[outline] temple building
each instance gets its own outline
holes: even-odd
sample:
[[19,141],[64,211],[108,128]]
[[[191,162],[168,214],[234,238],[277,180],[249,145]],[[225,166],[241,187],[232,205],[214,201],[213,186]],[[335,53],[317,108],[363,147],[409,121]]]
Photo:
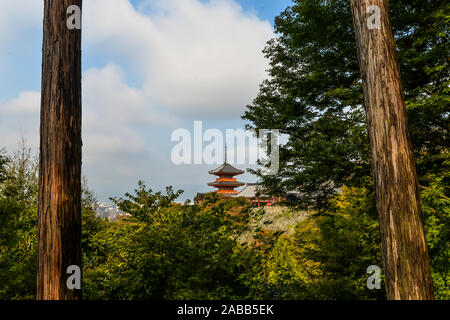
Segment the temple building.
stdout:
[[238,192],[234,189],[244,185],[244,183],[238,181],[234,176],[239,175],[245,172],[234,167],[227,163],[225,158],[225,163],[213,170],[209,171],[209,174],[216,175],[217,177],[215,181],[208,183],[208,187],[209,186],[217,188],[216,192],[223,197],[234,197]]
[[263,185],[256,183],[246,183],[244,187],[235,197],[243,197],[252,204],[252,207],[260,207],[271,206],[280,202],[289,202],[293,203],[301,199],[301,194],[297,191],[290,191],[286,193],[284,197],[276,196],[271,196],[263,193]]

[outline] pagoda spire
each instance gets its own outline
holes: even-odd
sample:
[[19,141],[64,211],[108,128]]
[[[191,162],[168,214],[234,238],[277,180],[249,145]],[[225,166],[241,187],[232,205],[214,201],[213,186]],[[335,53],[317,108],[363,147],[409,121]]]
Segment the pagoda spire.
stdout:
[[227,163],[227,144],[225,141],[225,148],[224,159],[225,157],[224,162],[225,163]]
[[209,171],[209,173],[217,176],[216,181],[208,183],[208,185],[217,188],[216,192],[223,197],[231,197],[237,194],[236,188],[244,185],[244,183],[238,181],[234,176],[239,175],[245,172],[236,168],[227,163],[227,144],[225,144],[225,153],[224,158],[225,162],[219,167],[213,170]]

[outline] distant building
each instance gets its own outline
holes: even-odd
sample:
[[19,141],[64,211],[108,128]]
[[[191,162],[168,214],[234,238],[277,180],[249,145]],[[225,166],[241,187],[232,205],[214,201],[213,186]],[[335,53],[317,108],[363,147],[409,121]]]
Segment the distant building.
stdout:
[[[238,181],[233,177],[244,173],[244,171],[238,169],[227,163],[227,151],[225,146],[225,159],[223,164],[217,168],[210,171],[208,173],[217,176],[215,181],[208,183],[208,186],[218,188],[215,192],[224,198],[239,197],[243,197],[252,204],[253,207],[257,207],[270,206],[281,201],[287,201],[294,202],[300,199],[300,193],[295,191],[287,192],[285,197],[278,197],[267,195],[262,192],[262,185],[255,183],[243,183]],[[197,193],[195,200],[196,203],[200,203],[204,200],[206,193]],[[234,189],[241,186],[245,187],[239,192]]]
[[204,200],[206,193],[197,193],[197,194],[194,198],[194,203],[198,203],[199,204],[204,201]]
[[119,210],[117,206],[109,204],[104,204],[100,203],[97,208],[96,211],[96,215],[102,218],[106,218],[109,221],[115,221],[121,216],[126,214],[120,210]]
[[278,202],[285,200],[285,198],[279,197],[270,196],[262,193],[262,185],[255,183],[247,183],[243,189],[235,197],[243,197],[247,199],[251,203],[253,207],[259,207],[270,206]]
[[224,164],[213,170],[209,171],[209,174],[216,175],[217,177],[215,181],[208,183],[208,187],[209,186],[217,188],[216,192],[223,197],[234,197],[238,192],[234,189],[244,185],[244,183],[238,181],[234,176],[243,174],[245,172],[242,170],[240,170],[227,163],[226,152],[225,148],[225,159]]
[[[246,198],[250,202],[251,202],[253,207],[257,207],[270,206],[279,202],[290,203],[292,204],[304,201],[305,194],[297,190],[293,190],[285,192],[283,196],[272,196],[262,193],[263,186],[257,183],[247,183],[243,189],[235,197],[242,197]],[[335,188],[334,191],[338,194],[342,193],[342,188]]]

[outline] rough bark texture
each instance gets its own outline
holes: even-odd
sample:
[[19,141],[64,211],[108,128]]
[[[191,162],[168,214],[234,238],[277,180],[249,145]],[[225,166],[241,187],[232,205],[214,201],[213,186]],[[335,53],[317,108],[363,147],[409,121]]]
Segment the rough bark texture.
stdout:
[[38,256],[37,299],[65,300],[81,299],[81,290],[71,290],[66,287],[66,279],[71,275],[66,273],[68,265],[81,265],[81,151],[82,147],[81,134],[81,30],[69,30],[66,24],[67,18],[67,8],[72,5],[77,5],[81,8],[82,0],[45,0],[43,48],[40,139],[39,209],[38,216]]
[[[421,203],[419,197],[417,177],[410,138],[407,126],[407,120],[393,34],[390,23],[388,0],[351,0],[360,67],[363,81],[364,101],[372,153],[377,209],[379,217],[382,241],[381,245],[382,249],[386,288],[389,299],[434,299],[427,247],[424,232]],[[366,22],[372,14],[366,12],[368,5],[376,5],[380,8],[381,29],[369,29]]]

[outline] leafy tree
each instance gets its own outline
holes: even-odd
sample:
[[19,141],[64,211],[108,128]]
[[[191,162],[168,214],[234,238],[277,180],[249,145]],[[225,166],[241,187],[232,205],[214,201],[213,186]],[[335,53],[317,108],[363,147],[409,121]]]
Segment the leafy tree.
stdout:
[[[258,95],[242,117],[250,122],[249,127],[278,129],[288,137],[288,142],[280,148],[280,170],[276,176],[264,176],[260,170],[256,171],[267,189],[273,193],[300,188],[305,194],[305,200],[315,199],[318,207],[326,206],[336,187],[344,185],[358,186],[371,172],[365,116],[362,106],[362,92],[352,19],[349,1],[339,0],[322,1],[310,0],[293,0],[294,4],[278,16],[275,21],[275,29],[278,36],[269,42],[264,52],[270,63],[269,73],[270,78],[262,83]],[[438,168],[441,163],[438,156],[448,145],[448,86],[449,82],[448,53],[448,36],[449,4],[445,1],[414,1],[407,4],[397,0],[390,2],[392,23],[397,43],[398,53],[412,138],[417,158],[425,156],[429,161],[420,162],[419,175],[432,168]]]
[[382,266],[381,258],[379,229],[373,194],[368,187],[358,188],[350,188],[344,187],[343,193],[331,200],[329,208],[321,214],[310,216],[306,222],[298,225],[295,237],[297,245],[301,248],[303,257],[320,264],[321,277],[317,279],[315,298],[328,299],[385,299],[384,285],[381,290],[368,290],[366,286],[367,275],[366,270],[371,265]]
[[[222,199],[215,193],[207,194],[203,202],[197,205],[179,204],[174,202],[181,191],[154,192],[141,181],[134,193],[113,201],[127,214],[115,222],[109,222],[94,215],[97,204],[95,196],[87,187],[87,180],[83,184],[82,211],[83,285],[84,297],[89,299],[377,299],[385,297],[384,290],[367,290],[366,285],[366,268],[373,264],[380,265],[379,235],[370,179],[366,179],[361,187],[343,188],[343,193],[329,200],[326,210],[317,212],[298,224],[293,235],[278,231],[269,231],[266,226],[271,222],[264,220],[264,211],[251,209],[244,198]],[[0,187],[0,299],[34,299],[36,289],[36,244],[37,190],[36,159],[26,147],[11,157],[4,168],[5,178]],[[443,299],[449,298],[448,250],[448,161],[444,161],[447,167],[422,177],[423,187],[422,198],[426,222],[426,233],[432,259],[432,268],[437,297]],[[263,221],[253,226],[255,216]],[[250,230],[254,231],[251,237],[246,236]]]
[[82,209],[82,235],[81,239],[82,247],[82,262],[83,269],[86,269],[96,265],[99,254],[95,241],[96,235],[107,228],[107,220],[99,217],[96,213],[96,210],[98,206],[97,200],[93,191],[89,189],[87,179],[84,177],[82,185],[82,195],[81,199],[82,203],[81,205]]
[[370,189],[370,181],[366,181],[368,187],[354,188],[343,187],[343,193],[331,199],[327,209],[319,213],[310,214],[307,219],[298,223],[292,236],[264,230],[256,236],[258,242],[251,252],[254,258],[254,262],[251,286],[256,297],[267,299],[386,299],[384,287],[380,290],[369,290],[366,286],[367,275],[366,270],[371,265],[381,266],[381,254],[379,246],[379,232],[373,194]]
[[[367,257],[367,253],[356,250],[370,250],[363,247],[357,248],[350,238],[361,236],[354,220],[358,217],[369,217],[370,208],[360,202],[343,210],[336,210],[335,200],[329,201],[340,187],[347,186],[352,190],[367,189],[368,194],[373,187],[365,182],[372,176],[365,115],[362,105],[362,92],[353,25],[349,1],[339,0],[320,1],[312,0],[293,0],[293,4],[275,19],[276,38],[268,42],[264,52],[270,63],[269,78],[261,84],[259,93],[242,118],[251,122],[248,126],[255,129],[269,128],[278,129],[287,136],[287,143],[280,147],[280,169],[277,175],[265,176],[260,169],[255,171],[268,193],[279,194],[291,189],[301,189],[305,202],[316,205],[319,216],[308,221],[320,231],[322,241],[316,240],[316,254],[309,257],[313,261],[324,263],[321,256],[332,259],[331,250],[333,246],[344,256],[356,252]],[[409,2],[394,0],[390,2],[390,13],[397,48],[409,124],[424,205],[426,235],[429,242],[433,275],[437,297],[448,297],[448,264],[443,262],[448,256],[448,234],[443,226],[448,224],[448,187],[448,109],[449,102],[448,27],[450,6],[446,0],[420,0]],[[326,279],[336,279],[324,285],[326,297],[337,297],[340,286],[344,297],[368,297],[362,290],[354,291],[358,276],[365,273],[356,256],[348,255],[349,261],[356,263],[357,267],[331,261],[323,271]],[[337,224],[352,229],[353,235],[340,228],[347,239],[341,239],[332,230]],[[356,215],[348,218],[348,225],[335,213]],[[371,239],[377,239],[379,233],[375,228]],[[343,248],[332,244],[339,239]],[[351,277],[350,283],[344,281],[344,277]],[[332,217],[321,217],[333,213]],[[374,251],[369,256],[374,257]]]
[[254,272],[251,287],[254,294],[254,298],[271,299],[313,299],[318,297],[315,287],[322,276],[319,263],[309,259],[304,253],[304,249],[296,244],[294,238],[275,232],[266,232],[264,236],[267,240],[263,244],[253,248],[251,254],[259,258],[253,266]]
[[30,148],[26,147],[24,139],[22,140],[18,150],[11,158],[7,165],[5,178],[0,185],[0,281],[2,285],[0,289],[0,298],[9,299],[33,298],[35,293],[36,266],[37,200],[38,187],[37,164],[36,158],[33,157]]
[[243,199],[221,200],[216,194],[208,195],[201,205],[180,205],[173,202],[182,191],[173,192],[171,187],[167,188],[167,195],[147,189],[143,182],[139,182],[134,194],[126,194],[126,199],[111,199],[128,215],[117,222],[108,224],[108,228],[98,233],[93,240],[100,254],[97,266],[85,271],[85,294],[87,298],[104,299],[204,299],[245,298],[250,292],[239,275],[247,269],[239,253],[246,250],[235,240],[245,228],[249,207]]
[[160,192],[153,193],[151,189],[146,190],[146,187],[143,181],[138,181],[138,187],[135,191],[135,195],[128,193],[124,194],[127,199],[119,198],[121,199],[111,198],[111,200],[117,205],[119,209],[131,215],[133,219],[138,222],[143,222],[150,223],[155,221],[155,216],[159,211],[161,209],[170,207],[174,201],[181,195],[183,191],[173,192],[172,187],[167,187],[166,190],[167,195],[165,195]]
[[[19,145],[18,151],[9,157],[2,154],[0,158],[0,171],[4,177],[0,184],[0,284],[0,299],[34,299],[36,291],[37,253],[36,249],[37,241],[37,214],[38,192],[38,159],[33,154],[30,148],[26,146],[26,142],[22,139]],[[82,190],[82,198],[83,234],[82,238],[83,250],[83,263],[85,267],[94,263],[95,257],[93,250],[92,239],[95,234],[105,227],[105,222],[95,216],[96,200],[94,194],[89,190],[85,181]]]
[[450,210],[449,169],[450,161],[447,153],[443,168],[440,174],[430,174],[422,178],[425,184],[421,193],[423,206],[426,236],[431,259],[431,268],[435,291],[435,295],[437,299],[450,299],[450,273],[448,260],[450,260],[450,234],[448,226],[450,225]]

